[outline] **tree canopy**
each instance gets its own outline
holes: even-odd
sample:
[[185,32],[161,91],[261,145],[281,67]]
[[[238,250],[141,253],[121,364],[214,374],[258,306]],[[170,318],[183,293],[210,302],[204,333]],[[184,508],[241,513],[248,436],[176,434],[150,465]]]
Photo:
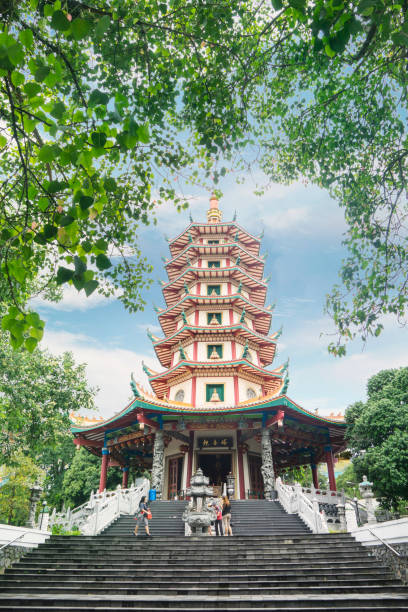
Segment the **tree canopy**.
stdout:
[[90,387],[85,377],[85,366],[75,364],[71,353],[66,353],[61,356],[53,356],[48,351],[36,349],[31,355],[24,349],[12,350],[4,334],[0,334],[0,443],[2,451],[1,462],[15,464],[17,451],[21,451],[46,468],[48,464],[46,453],[61,445],[70,428],[69,412],[90,409],[94,407],[93,401],[96,390]]
[[397,370],[384,370],[369,379],[367,386],[368,402],[357,402],[346,409],[347,438],[354,454],[353,463],[354,470],[360,483],[364,474],[373,482],[376,495],[383,499],[383,506],[397,509],[402,500],[408,500],[408,368],[404,367]]
[[261,142],[263,168],[272,180],[289,182],[301,176],[327,189],[343,208],[348,227],[344,241],[348,252],[340,271],[340,282],[327,298],[327,308],[337,327],[339,339],[328,347],[333,354],[344,355],[347,341],[359,335],[365,340],[370,335],[378,336],[383,328],[383,316],[389,314],[404,318],[408,297],[407,286],[408,274],[406,181],[408,148],[406,127],[408,22],[406,17],[407,3],[387,0],[354,0],[334,3],[330,0],[271,0],[276,12],[275,30],[285,31],[284,41],[268,56],[264,84],[252,105],[259,124],[258,135]]
[[23,345],[31,352],[43,335],[44,321],[26,308],[27,298],[32,294],[31,279],[38,279],[37,291],[48,297],[51,288],[69,283],[89,296],[95,289],[107,295],[119,290],[119,298],[130,311],[144,306],[141,292],[147,282],[146,274],[152,269],[137,247],[138,226],[152,222],[154,206],[167,199],[181,207],[185,202],[176,191],[177,179],[197,175],[197,166],[208,174],[214,157],[228,153],[243,136],[245,113],[243,94],[258,69],[253,63],[257,48],[256,8],[249,2],[227,0],[217,3],[182,0],[138,2],[131,0],[94,0],[91,4],[75,1],[26,0],[0,4],[0,199],[1,271],[9,309],[1,324],[9,332],[13,348]]

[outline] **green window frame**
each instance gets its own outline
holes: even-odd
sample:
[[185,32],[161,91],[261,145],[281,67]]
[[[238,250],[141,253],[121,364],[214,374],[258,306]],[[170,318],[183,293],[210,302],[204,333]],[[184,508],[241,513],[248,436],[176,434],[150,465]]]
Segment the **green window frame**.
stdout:
[[210,359],[210,357],[214,349],[215,349],[220,359],[221,358],[223,357],[223,345],[208,344],[207,347],[207,358]]
[[211,296],[211,295],[214,291],[216,295],[219,296],[220,296],[221,292],[221,285],[207,285],[207,296]]
[[219,325],[220,324],[222,323],[222,313],[207,313],[207,325],[210,325],[212,320],[214,316],[215,317]]
[[219,240],[208,240],[208,243],[206,244],[213,245],[219,244]]
[[208,268],[220,268],[220,261],[208,261]]
[[220,401],[224,401],[224,384],[206,384],[206,400],[208,403],[211,399],[214,390],[216,390],[220,399]]

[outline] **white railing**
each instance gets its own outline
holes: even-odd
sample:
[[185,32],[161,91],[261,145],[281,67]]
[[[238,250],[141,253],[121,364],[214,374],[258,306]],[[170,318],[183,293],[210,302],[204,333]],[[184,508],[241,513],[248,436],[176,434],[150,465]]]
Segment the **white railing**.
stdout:
[[36,547],[45,541],[50,537],[50,533],[36,529],[0,524],[0,547],[15,546],[31,548]]
[[319,503],[331,504],[335,505],[340,504],[344,505],[346,500],[344,491],[336,491],[328,489],[319,489],[311,486],[309,487],[302,487],[302,492],[306,497],[312,501],[315,499],[317,499]]
[[58,514],[54,509],[50,517],[49,526],[51,530],[54,525],[59,525],[65,531],[79,530],[84,535],[96,535],[102,531],[117,518],[122,514],[134,514],[138,507],[140,500],[149,493],[150,481],[145,478],[142,483],[137,486],[133,485],[125,490],[119,487],[113,491],[105,491],[95,494],[91,492],[89,501],[73,510],[69,509]]
[[326,519],[324,513],[319,511],[319,502],[317,499],[311,500],[305,495],[300,484],[290,485],[285,485],[279,476],[276,480],[276,489],[279,501],[286,511],[290,514],[297,514],[314,533],[328,533],[329,531]]

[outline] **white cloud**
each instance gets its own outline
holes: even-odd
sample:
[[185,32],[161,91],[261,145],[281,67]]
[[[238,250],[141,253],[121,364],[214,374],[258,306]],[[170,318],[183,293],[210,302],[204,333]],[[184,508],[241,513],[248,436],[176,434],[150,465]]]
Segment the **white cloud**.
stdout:
[[46,329],[42,346],[48,348],[52,353],[57,354],[71,350],[77,363],[87,363],[87,379],[91,385],[101,387],[96,399],[96,403],[102,416],[109,417],[124,408],[132,394],[130,387],[130,376],[133,371],[136,380],[140,382],[145,388],[149,389],[148,380],[142,368],[142,359],[147,365],[157,369],[157,363],[148,355],[140,354],[129,350],[117,348],[108,348],[89,336],[60,331],[51,331]]
[[87,297],[83,290],[79,292],[72,286],[67,285],[63,291],[63,297],[61,301],[57,302],[50,302],[38,297],[31,300],[31,305],[36,308],[43,309],[48,309],[60,311],[71,311],[78,310],[83,311],[108,304],[110,302],[118,297],[122,292],[115,292],[114,296],[106,297],[101,295],[95,291],[91,296]]

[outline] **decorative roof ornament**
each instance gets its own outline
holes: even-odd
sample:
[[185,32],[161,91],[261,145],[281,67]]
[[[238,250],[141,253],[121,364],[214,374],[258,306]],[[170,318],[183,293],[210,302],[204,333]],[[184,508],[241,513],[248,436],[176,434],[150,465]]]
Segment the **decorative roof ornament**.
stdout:
[[269,253],[267,250],[261,257],[261,260],[262,258],[265,262],[267,258],[268,258],[269,254]]
[[146,331],[149,338],[153,343],[155,341],[154,337],[151,332],[149,328],[148,327]]
[[186,294],[190,293],[189,292],[189,288],[186,282],[184,280],[184,289]]
[[214,313],[210,321],[210,325],[219,325],[219,322],[215,314]]
[[180,342],[179,345],[179,350],[180,356],[182,360],[187,360],[187,358],[184,350]]
[[262,239],[264,236],[264,227],[261,232],[258,236],[258,239]]
[[148,368],[144,362],[143,360],[142,362],[142,368],[146,375],[149,377],[151,376],[151,372],[149,368]]
[[239,232],[237,231],[234,237],[234,242],[239,242]]
[[244,306],[244,310],[243,308],[240,318],[240,321],[238,322],[243,323],[245,322],[246,311]]
[[240,281],[237,291],[238,294],[240,294],[242,290],[242,282]]
[[189,256],[187,254],[186,258],[187,264],[190,266],[188,267],[192,267],[192,262]]
[[160,313],[163,309],[158,307],[153,303],[153,308],[156,313]]
[[249,350],[248,339],[245,344],[241,358],[243,359],[247,359],[249,354]]
[[137,386],[136,382],[134,378],[133,371],[131,374],[131,380],[130,384],[133,394],[135,398],[140,398],[141,396],[137,388]]
[[238,256],[235,262],[235,265],[238,266],[240,265],[241,258],[242,257]]
[[189,230],[188,233],[188,242],[191,243],[193,242],[193,238]]
[[193,223],[194,222],[192,217],[191,210],[189,212],[189,217],[190,223]]
[[275,340],[279,339],[282,334],[283,330],[283,325],[281,325],[280,329],[278,331],[271,335],[271,338]]
[[167,284],[166,283],[164,280],[159,280],[157,281],[159,285],[163,286]]
[[183,309],[181,313],[182,319],[184,324],[187,325],[188,325],[188,323],[186,315],[184,309]]
[[168,235],[164,234],[164,237],[167,242],[170,242],[170,237],[169,239]]
[[237,219],[237,210],[235,209],[233,217],[233,221],[234,223]]
[[286,372],[286,373],[288,372],[289,364],[289,356],[286,362],[285,362],[283,366],[282,373]]
[[286,394],[290,380],[289,377],[289,375],[287,374],[284,380],[284,383],[282,389],[281,394]]
[[265,308],[267,309],[265,310],[272,311],[275,309],[276,305],[276,303],[273,303],[269,305]]
[[221,222],[222,216],[222,214],[218,207],[218,200],[217,196],[213,193],[210,198],[210,208],[207,212],[207,219],[208,223],[217,223]]
[[266,284],[268,284],[270,282],[272,275],[268,275],[264,280],[263,282]]

